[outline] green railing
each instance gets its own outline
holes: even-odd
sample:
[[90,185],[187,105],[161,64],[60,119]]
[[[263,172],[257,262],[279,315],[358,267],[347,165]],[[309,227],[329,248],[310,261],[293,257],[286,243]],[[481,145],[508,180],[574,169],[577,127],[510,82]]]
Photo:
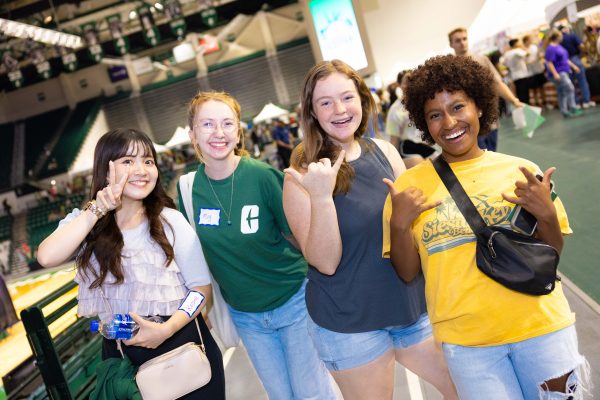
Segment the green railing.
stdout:
[[73,298],[46,315],[42,310],[78,286],[74,281],[68,283],[37,303],[21,312],[21,317],[39,374],[32,374],[16,388],[8,394],[8,399],[15,398],[21,398],[23,390],[41,377],[44,384],[29,394],[29,399],[42,399],[46,398],[59,400],[86,399],[94,388],[96,379],[95,370],[96,366],[101,360],[101,336],[89,333],[89,320],[85,318],[79,318],[63,332],[53,339],[49,331],[48,326],[63,316],[77,305],[77,299]]

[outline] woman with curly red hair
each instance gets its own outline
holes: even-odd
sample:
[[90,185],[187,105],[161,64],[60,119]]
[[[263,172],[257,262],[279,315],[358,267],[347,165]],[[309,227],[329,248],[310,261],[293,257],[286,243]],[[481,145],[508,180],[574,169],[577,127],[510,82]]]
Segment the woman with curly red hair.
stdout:
[[[441,342],[451,375],[461,399],[495,399],[580,398],[586,374],[585,358],[579,354],[573,316],[559,281],[553,293],[542,296],[533,296],[511,290],[486,276],[476,267],[476,237],[428,159],[399,177],[395,183],[386,180],[390,193],[384,209],[384,254],[390,257],[398,274],[408,283],[423,271],[427,304],[435,338]],[[430,59],[414,71],[409,80],[403,101],[413,122],[423,133],[423,139],[442,147],[442,155],[488,225],[509,225],[509,217],[518,204],[537,218],[537,237],[561,252],[564,235],[572,233],[560,198],[552,200],[549,181],[556,168],[548,168],[543,174],[532,161],[480,149],[477,137],[486,134],[498,116],[497,103],[491,73],[468,57],[442,56]],[[540,182],[536,177],[536,172],[544,176]]]

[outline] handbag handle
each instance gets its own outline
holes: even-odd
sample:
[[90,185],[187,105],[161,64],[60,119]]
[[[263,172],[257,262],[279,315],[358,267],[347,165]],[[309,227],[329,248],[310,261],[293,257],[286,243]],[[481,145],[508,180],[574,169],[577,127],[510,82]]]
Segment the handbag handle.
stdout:
[[[200,344],[201,348],[205,353],[205,348],[203,338],[197,318],[198,317],[197,315],[194,319],[201,343]],[[114,314],[113,310],[104,293],[102,289],[102,287],[99,287],[100,292],[103,299],[106,307],[109,311],[110,313],[114,315]],[[117,339],[116,341],[117,347],[123,359],[124,358],[125,358],[124,352],[123,352],[121,343],[121,339]],[[201,315],[203,314],[198,314]]]
[[462,214],[474,233],[479,231],[487,226],[484,220],[479,213],[470,198],[467,194],[454,173],[445,159],[440,154],[432,163],[435,169],[451,196],[454,200],[456,205]]

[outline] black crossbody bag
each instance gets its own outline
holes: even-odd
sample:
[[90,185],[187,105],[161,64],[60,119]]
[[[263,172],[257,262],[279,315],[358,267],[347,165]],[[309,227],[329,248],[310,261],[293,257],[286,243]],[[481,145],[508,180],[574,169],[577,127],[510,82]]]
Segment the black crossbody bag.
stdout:
[[523,293],[533,295],[543,295],[551,293],[555,287],[555,282],[560,279],[557,275],[557,268],[559,261],[559,255],[556,249],[540,240],[520,234],[509,229],[487,225],[466,193],[448,164],[440,155],[433,161],[433,165],[457,206],[477,238],[476,253],[476,263],[479,270],[492,279],[510,289]]

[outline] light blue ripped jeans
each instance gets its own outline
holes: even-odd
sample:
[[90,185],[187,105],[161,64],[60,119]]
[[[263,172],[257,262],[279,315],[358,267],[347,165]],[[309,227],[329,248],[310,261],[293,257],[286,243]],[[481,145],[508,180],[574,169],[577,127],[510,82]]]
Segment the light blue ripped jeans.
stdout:
[[[539,399],[554,400],[581,399],[585,384],[589,377],[589,367],[584,357],[579,354],[576,331],[574,325],[561,330],[519,342],[495,346],[473,347],[443,343],[443,349],[450,373],[461,400],[479,400],[484,398],[488,400],[535,400]],[[567,381],[566,393],[544,391],[542,386],[546,381],[566,375],[573,371]]]
[[305,300],[306,279],[300,289],[284,304],[273,310],[255,313],[238,311],[229,306],[232,319],[243,342],[254,367],[267,393],[270,400],[336,400],[329,373],[324,364],[320,361],[307,329],[307,312]]

